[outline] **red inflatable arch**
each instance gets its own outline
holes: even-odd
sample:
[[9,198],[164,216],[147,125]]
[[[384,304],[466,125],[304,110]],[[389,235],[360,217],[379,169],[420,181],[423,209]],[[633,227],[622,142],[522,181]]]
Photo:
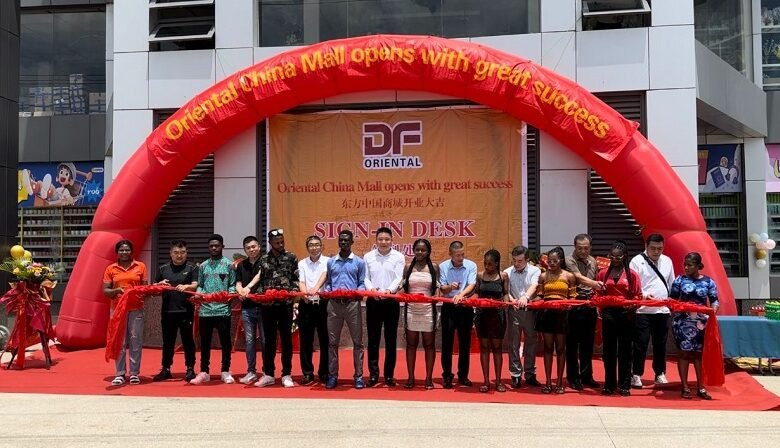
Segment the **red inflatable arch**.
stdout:
[[98,208],[91,232],[81,250],[66,291],[56,331],[62,345],[77,348],[104,345],[110,306],[102,294],[101,273],[115,259],[114,243],[126,237],[142,248],[157,214],[174,188],[202,158],[260,120],[308,102],[344,93],[385,89],[423,91],[464,98],[507,113],[552,135],[591,165],[611,185],[647,233],[659,232],[666,237],[668,252],[678,263],[687,251],[701,252],[706,271],[720,286],[722,311],[727,314],[735,314],[735,300],[715,245],[706,232],[704,222],[694,198],[657,149],[636,131],[636,123],[630,122],[574,82],[528,60],[468,42],[433,37],[380,35],[325,42],[289,51],[237,72],[192,99],[147,138],[122,168]]

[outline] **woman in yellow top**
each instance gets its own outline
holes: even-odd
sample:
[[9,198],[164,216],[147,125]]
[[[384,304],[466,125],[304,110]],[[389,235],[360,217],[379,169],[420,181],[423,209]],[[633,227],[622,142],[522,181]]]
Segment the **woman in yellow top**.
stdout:
[[[552,391],[552,372],[553,350],[556,355],[557,378],[555,392],[562,395],[565,391],[563,381],[565,362],[567,312],[562,310],[539,310],[534,328],[543,335],[544,349],[544,366],[546,377],[546,384],[542,387],[541,392],[549,395]],[[576,298],[575,290],[576,280],[573,274],[562,269],[565,256],[562,247],[555,247],[547,253],[547,261],[548,269],[540,275],[537,290],[536,300],[547,301]]]

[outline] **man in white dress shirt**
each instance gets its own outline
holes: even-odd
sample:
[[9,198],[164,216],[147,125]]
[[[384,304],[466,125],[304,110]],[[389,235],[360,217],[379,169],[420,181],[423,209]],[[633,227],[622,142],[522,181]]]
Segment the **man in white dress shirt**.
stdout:
[[[654,307],[642,306],[636,311],[632,369],[633,373],[631,381],[631,387],[641,389],[643,386],[641,378],[644,372],[645,360],[649,341],[652,337],[653,353],[653,360],[652,365],[655,375],[655,384],[669,383],[665,375],[666,365],[666,345],[670,322],[670,310],[666,307]],[[663,300],[668,298],[669,290],[675,277],[672,260],[667,256],[663,255],[664,239],[661,234],[650,234],[646,240],[646,250],[632,259],[629,266],[640,275],[643,298]]]
[[328,347],[329,343],[327,325],[327,300],[321,300],[317,293],[324,284],[327,276],[327,265],[329,257],[322,255],[323,247],[322,241],[316,234],[306,238],[306,246],[309,256],[299,261],[298,267],[299,273],[300,291],[308,294],[297,303],[298,311],[298,322],[300,334],[300,360],[303,377],[301,384],[305,386],[314,382],[314,366],[312,361],[314,332],[317,331],[320,355],[318,370],[319,381],[324,384],[327,380],[328,372]]
[[[542,386],[536,378],[535,369],[537,335],[534,327],[536,316],[536,311],[526,309],[529,300],[534,297],[541,272],[539,268],[528,264],[528,249],[521,245],[512,249],[512,261],[513,265],[505,270],[510,280],[510,296],[516,307],[507,308],[507,315],[509,338],[509,365],[512,388],[519,388],[521,384],[521,378],[525,372],[526,384],[534,386]],[[523,353],[524,363],[520,364],[520,335],[521,331],[524,335]]]
[[[385,344],[385,359],[383,369],[385,384],[391,387],[397,385],[394,375],[397,351],[397,335],[400,311],[400,303],[392,299],[368,298],[366,305],[366,313],[368,344],[368,367],[370,376],[368,386],[372,387],[379,382],[379,349],[383,325]],[[380,227],[376,232],[376,248],[365,255],[366,271],[365,285],[367,290],[385,293],[396,293],[400,287],[403,276],[405,261],[403,254],[392,248],[392,230],[387,227]]]

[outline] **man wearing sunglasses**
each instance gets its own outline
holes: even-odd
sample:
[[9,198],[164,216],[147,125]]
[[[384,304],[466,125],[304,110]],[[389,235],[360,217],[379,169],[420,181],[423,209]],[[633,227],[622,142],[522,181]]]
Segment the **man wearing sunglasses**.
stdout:
[[[262,305],[261,315],[264,338],[262,358],[264,374],[255,385],[259,387],[269,386],[275,383],[275,358],[277,342],[277,331],[281,341],[282,385],[287,388],[295,386],[291,376],[292,362],[292,334],[293,300],[285,300]],[[268,242],[271,250],[261,257],[261,285],[263,291],[271,289],[293,291],[299,291],[298,259],[294,254],[285,250],[285,243],[282,229],[274,229],[268,232]]]

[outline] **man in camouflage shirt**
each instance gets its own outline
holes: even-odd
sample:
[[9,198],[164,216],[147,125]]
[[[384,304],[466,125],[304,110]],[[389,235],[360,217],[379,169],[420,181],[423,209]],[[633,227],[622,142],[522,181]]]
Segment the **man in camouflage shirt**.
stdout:
[[[291,376],[293,348],[292,339],[293,301],[288,300],[264,304],[261,312],[264,340],[262,357],[264,374],[255,385],[259,387],[269,386],[275,383],[275,358],[277,342],[277,330],[281,341],[282,383],[283,387],[293,387],[294,383]],[[284,234],[282,229],[274,229],[268,232],[268,240],[271,250],[261,257],[261,287],[263,291],[270,289],[294,291],[299,291],[298,259],[294,254],[285,250]]]

